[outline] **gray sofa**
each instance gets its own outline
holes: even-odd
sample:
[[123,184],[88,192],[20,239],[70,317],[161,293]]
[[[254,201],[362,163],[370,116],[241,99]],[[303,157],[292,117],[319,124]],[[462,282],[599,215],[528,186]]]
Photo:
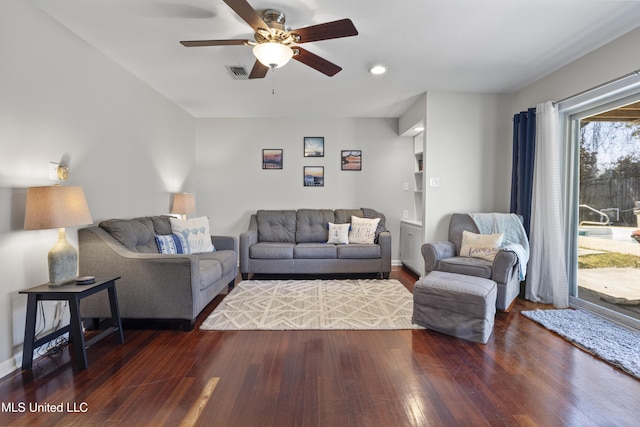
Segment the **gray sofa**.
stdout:
[[[191,329],[197,316],[213,298],[232,286],[237,275],[237,238],[228,236],[211,236],[216,251],[196,254],[160,254],[154,236],[172,234],[169,216],[156,216],[130,219],[114,219],[103,221],[97,226],[79,229],[79,275],[110,276],[121,276],[116,285],[122,319],[156,319],[179,321],[184,329]],[[82,318],[97,319],[110,317],[109,303],[105,293],[99,293],[82,300],[81,311]]]
[[[385,218],[383,214],[371,209],[362,209],[336,209],[260,210],[251,215],[248,230],[240,235],[239,253],[240,257],[240,269],[243,279],[247,279],[250,274],[330,274],[355,273],[374,273],[387,279],[391,270],[391,235],[385,227]],[[380,218],[374,243],[350,244],[328,244],[328,223],[342,224],[351,223],[351,215],[363,218]]]

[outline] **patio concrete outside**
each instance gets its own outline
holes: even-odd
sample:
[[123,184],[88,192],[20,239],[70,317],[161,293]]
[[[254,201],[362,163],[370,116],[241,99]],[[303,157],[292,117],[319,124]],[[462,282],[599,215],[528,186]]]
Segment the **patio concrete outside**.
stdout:
[[[579,297],[591,302],[636,318],[640,318],[640,262],[635,267],[611,268],[579,269],[578,274]],[[640,257],[640,244],[631,239],[630,234],[636,228],[622,227],[615,227],[617,236],[629,236],[627,241],[598,237],[578,236],[578,255],[605,253],[610,252],[632,255]]]

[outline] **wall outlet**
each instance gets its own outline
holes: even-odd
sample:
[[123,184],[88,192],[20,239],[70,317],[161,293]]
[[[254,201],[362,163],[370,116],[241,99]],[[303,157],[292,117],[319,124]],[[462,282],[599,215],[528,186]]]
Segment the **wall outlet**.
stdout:
[[429,183],[430,187],[435,188],[440,187],[440,183],[439,178],[435,177],[431,177]]

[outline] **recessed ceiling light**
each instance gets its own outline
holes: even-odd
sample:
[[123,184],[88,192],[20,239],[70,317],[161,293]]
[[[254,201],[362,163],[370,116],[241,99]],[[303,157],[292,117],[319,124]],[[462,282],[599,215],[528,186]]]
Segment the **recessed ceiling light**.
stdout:
[[385,67],[381,65],[376,65],[372,67],[369,70],[370,73],[375,75],[379,75],[383,74],[387,71],[386,67]]
[[417,132],[421,132],[425,130],[426,129],[422,126],[415,126],[413,130]]

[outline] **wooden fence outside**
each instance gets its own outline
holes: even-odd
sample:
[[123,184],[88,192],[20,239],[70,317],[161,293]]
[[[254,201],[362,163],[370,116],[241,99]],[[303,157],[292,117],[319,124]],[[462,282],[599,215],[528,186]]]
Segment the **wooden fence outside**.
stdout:
[[[640,202],[640,178],[612,179],[614,178],[598,178],[582,183],[580,189],[580,204],[587,205],[597,210],[607,214],[614,225],[635,227],[637,224],[634,212],[638,207],[636,202]],[[600,216],[586,209],[579,209],[579,221],[600,221]]]

